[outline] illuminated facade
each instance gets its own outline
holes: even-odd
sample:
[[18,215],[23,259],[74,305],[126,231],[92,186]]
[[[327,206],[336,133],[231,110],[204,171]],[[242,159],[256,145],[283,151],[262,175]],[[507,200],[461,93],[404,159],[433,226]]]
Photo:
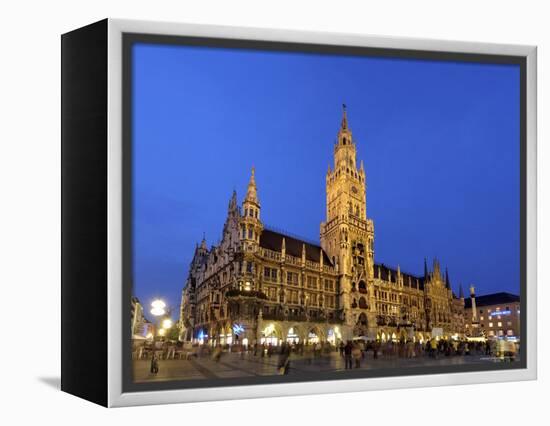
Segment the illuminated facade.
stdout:
[[520,300],[519,296],[503,292],[485,295],[476,297],[472,287],[471,292],[471,297],[465,300],[465,318],[468,320],[466,326],[466,335],[473,336],[480,335],[489,338],[503,338],[520,339]]
[[143,307],[139,301],[138,297],[131,297],[131,327],[132,335],[142,335],[145,327],[145,319],[143,311]]
[[204,239],[196,248],[182,295],[180,322],[182,340],[225,344],[265,342],[279,344],[283,341],[307,342],[348,340],[355,336],[365,336],[382,340],[425,340],[435,327],[447,336],[464,333],[464,297],[456,297],[452,292],[447,271],[443,273],[436,259],[429,271],[425,260],[423,276],[416,276],[374,261],[374,223],[367,215],[366,178],[363,162],[357,167],[356,148],[345,110],[334,148],[334,164],[328,168],[326,176],[326,219],[320,226],[320,245],[263,226],[261,218],[261,207],[253,168],[245,198],[239,207],[235,191],[231,197],[220,244],[208,248]]

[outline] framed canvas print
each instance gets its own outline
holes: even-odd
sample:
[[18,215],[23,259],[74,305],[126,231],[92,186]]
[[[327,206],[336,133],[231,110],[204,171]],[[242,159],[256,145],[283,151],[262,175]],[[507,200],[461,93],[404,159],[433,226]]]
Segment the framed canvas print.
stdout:
[[108,19],[62,35],[62,390],[106,406],[132,405],[535,379],[536,373],[536,55],[535,47],[116,20]]

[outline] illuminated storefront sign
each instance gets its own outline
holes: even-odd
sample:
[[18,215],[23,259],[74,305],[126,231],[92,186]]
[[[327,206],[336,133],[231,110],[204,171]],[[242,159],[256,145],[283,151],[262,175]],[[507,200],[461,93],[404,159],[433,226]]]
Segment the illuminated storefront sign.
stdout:
[[261,345],[262,344],[266,344],[266,345],[270,344],[275,346],[279,344],[279,340],[275,332],[275,328],[274,324],[269,324],[262,332],[263,336],[260,340]]
[[275,328],[273,324],[269,324],[263,331],[263,334],[266,336],[270,336],[274,333],[275,329]]
[[233,333],[237,335],[239,335],[245,331],[243,326],[240,324],[234,323],[232,329],[233,327]]
[[512,314],[510,310],[505,310],[503,311],[495,311],[490,313],[489,315],[490,317],[502,315],[504,316]]
[[287,342],[292,343],[297,343],[299,340],[299,336],[295,333],[293,328],[291,328],[288,333],[287,336]]

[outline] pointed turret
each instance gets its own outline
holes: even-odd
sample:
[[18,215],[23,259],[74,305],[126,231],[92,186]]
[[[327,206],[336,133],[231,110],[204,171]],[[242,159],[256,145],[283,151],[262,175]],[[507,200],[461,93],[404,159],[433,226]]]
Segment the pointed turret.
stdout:
[[462,284],[460,284],[459,287],[459,297],[460,299],[464,299],[464,294]]
[[347,113],[346,106],[345,104],[342,104],[343,110],[343,114],[341,124],[341,129],[343,130],[348,129]]
[[255,179],[255,169],[256,168],[252,167],[251,174],[249,182],[246,196],[245,201],[249,202],[254,203],[259,206],[259,202],[257,194],[257,189]]
[[[349,127],[348,123],[347,112],[345,104],[343,104],[343,112],[342,116],[341,125],[338,134],[337,147],[345,146],[350,148],[353,147],[353,142],[351,129]],[[344,155],[348,157],[350,153],[346,152]],[[355,160],[355,150],[353,153],[353,157]],[[337,167],[337,165],[334,166]]]
[[232,194],[231,198],[229,202],[228,209],[229,212],[233,212],[236,210],[237,206],[237,194],[235,188],[232,193]]
[[403,286],[403,277],[401,271],[399,263],[397,266],[397,271],[396,282],[397,282],[399,286]]
[[205,237],[205,233],[203,233],[203,238],[201,242],[200,248],[203,250],[207,250],[207,245]]
[[435,281],[437,281],[441,279],[441,273],[439,260],[436,258],[434,258],[433,263],[433,275],[432,275]]
[[284,237],[283,236],[281,247],[281,254],[282,260],[285,260],[286,252],[286,241]]
[[428,273],[427,260],[428,259],[424,258],[424,278],[426,282],[428,279]]
[[450,290],[451,288],[448,272],[448,268],[446,266],[445,273],[445,282],[446,288]]
[[260,218],[260,204],[258,198],[258,193],[255,178],[255,170],[253,166],[246,195],[242,205],[242,215],[240,219],[242,239],[247,240],[250,244],[246,245],[254,251],[258,245],[260,236],[263,230],[263,225]]

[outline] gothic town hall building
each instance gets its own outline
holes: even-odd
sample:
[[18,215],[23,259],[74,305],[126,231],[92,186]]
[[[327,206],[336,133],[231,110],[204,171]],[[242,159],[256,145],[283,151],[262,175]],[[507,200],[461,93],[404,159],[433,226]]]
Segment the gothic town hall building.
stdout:
[[464,297],[461,289],[458,297],[452,292],[447,271],[443,272],[437,259],[429,270],[424,259],[424,275],[416,276],[374,261],[374,222],[367,216],[366,178],[363,162],[357,167],[356,146],[345,110],[334,148],[334,166],[328,168],[326,176],[326,220],[320,224],[320,246],[263,226],[260,199],[253,168],[245,198],[240,206],[234,191],[229,202],[227,215],[220,244],[209,248],[204,240],[196,247],[182,295],[180,319],[181,339],[188,342],[216,344],[240,344],[296,342],[311,343],[321,341],[335,344],[358,336],[382,340],[427,340],[435,327],[443,336],[464,335]]

